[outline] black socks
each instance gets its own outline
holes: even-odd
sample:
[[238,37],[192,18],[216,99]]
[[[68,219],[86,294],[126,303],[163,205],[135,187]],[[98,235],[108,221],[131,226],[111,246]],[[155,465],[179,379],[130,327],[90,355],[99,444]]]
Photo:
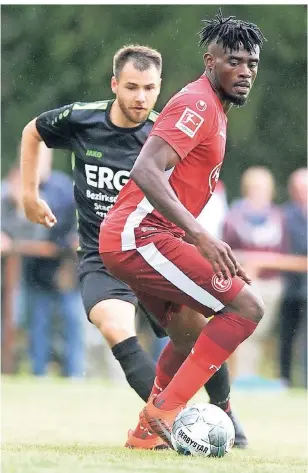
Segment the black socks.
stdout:
[[[136,336],[127,339],[114,346],[112,349],[113,354],[120,364],[125,374],[127,380],[129,384],[142,399],[147,402],[153,386],[155,375],[155,364],[147,352],[144,351],[140,345]],[[211,403],[216,405],[225,411],[229,406],[230,382],[227,363],[223,363],[220,368],[210,379],[204,386],[209,396]]]
[[221,366],[219,370],[214,374],[204,386],[208,394],[210,399],[210,403],[214,404],[221,408],[222,410],[226,411],[229,407],[230,386],[230,382],[228,368],[226,361]]
[[113,354],[120,364],[125,374],[127,380],[129,384],[142,399],[147,402],[153,386],[155,375],[155,364],[147,352],[144,351],[140,345],[136,336],[127,339],[119,343],[112,348]]

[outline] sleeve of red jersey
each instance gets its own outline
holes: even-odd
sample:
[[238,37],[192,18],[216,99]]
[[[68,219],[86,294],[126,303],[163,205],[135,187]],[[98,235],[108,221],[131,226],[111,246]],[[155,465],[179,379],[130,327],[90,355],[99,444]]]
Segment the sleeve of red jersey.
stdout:
[[155,135],[160,137],[165,141],[177,152],[181,159],[185,158],[191,150],[198,146],[202,142],[206,140],[211,135],[216,117],[216,109],[213,103],[209,104],[204,101],[201,94],[179,94],[169,101],[159,116],[159,118],[152,130],[151,135]]

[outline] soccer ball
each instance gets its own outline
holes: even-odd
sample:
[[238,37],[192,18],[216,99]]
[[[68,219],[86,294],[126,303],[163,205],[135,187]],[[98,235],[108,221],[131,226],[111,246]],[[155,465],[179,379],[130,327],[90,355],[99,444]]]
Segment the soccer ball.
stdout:
[[209,457],[222,457],[231,450],[234,443],[235,434],[233,424],[231,420],[225,412],[217,406],[210,404],[194,404],[183,409],[176,417],[172,427],[171,439],[173,447],[179,454]]

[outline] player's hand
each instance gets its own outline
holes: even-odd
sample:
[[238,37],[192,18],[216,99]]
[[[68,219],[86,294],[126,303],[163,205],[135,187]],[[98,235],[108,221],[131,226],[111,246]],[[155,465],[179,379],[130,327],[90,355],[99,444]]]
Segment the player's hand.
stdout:
[[48,228],[52,227],[58,222],[55,216],[48,205],[44,200],[40,199],[35,199],[24,197],[23,200],[24,209],[27,219],[34,223],[38,223]]
[[237,276],[239,277],[249,285],[251,285],[252,281],[252,278],[250,277],[239,263],[237,263]]
[[199,234],[195,241],[195,245],[203,257],[204,257],[210,262],[215,273],[220,279],[227,279],[231,276],[232,277],[236,276],[238,268],[238,264],[234,255],[229,245],[222,241],[212,236],[207,232]]

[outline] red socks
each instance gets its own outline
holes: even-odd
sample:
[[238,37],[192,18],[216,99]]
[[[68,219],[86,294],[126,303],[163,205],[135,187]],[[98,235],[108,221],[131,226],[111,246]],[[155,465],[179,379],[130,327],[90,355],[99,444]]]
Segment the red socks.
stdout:
[[[166,367],[170,366],[166,361],[166,357],[171,354],[171,349],[168,344],[158,362],[156,383],[163,391],[158,394],[154,402],[157,407],[162,407],[163,410],[172,410],[176,408],[180,405],[185,405],[209,379],[226,359],[234,352],[238,345],[251,335],[258,324],[232,313],[217,315],[206,325],[197,340],[190,354],[182,364],[174,376],[165,389],[162,385],[166,383],[167,378],[162,375],[161,379],[159,373],[166,375]],[[163,355],[166,349],[165,358]]]
[[[157,395],[161,393],[168,385],[172,379],[174,375],[178,370],[186,358],[186,356],[176,351],[173,346],[172,342],[169,342],[162,351],[156,366],[156,376],[154,380],[154,384],[150,396]],[[134,436],[140,438],[146,438],[148,432],[140,421],[134,431]]]
[[186,358],[186,356],[176,351],[171,341],[165,346],[162,352],[157,363],[156,370],[156,375],[153,387],[150,396],[160,394],[167,386]]

